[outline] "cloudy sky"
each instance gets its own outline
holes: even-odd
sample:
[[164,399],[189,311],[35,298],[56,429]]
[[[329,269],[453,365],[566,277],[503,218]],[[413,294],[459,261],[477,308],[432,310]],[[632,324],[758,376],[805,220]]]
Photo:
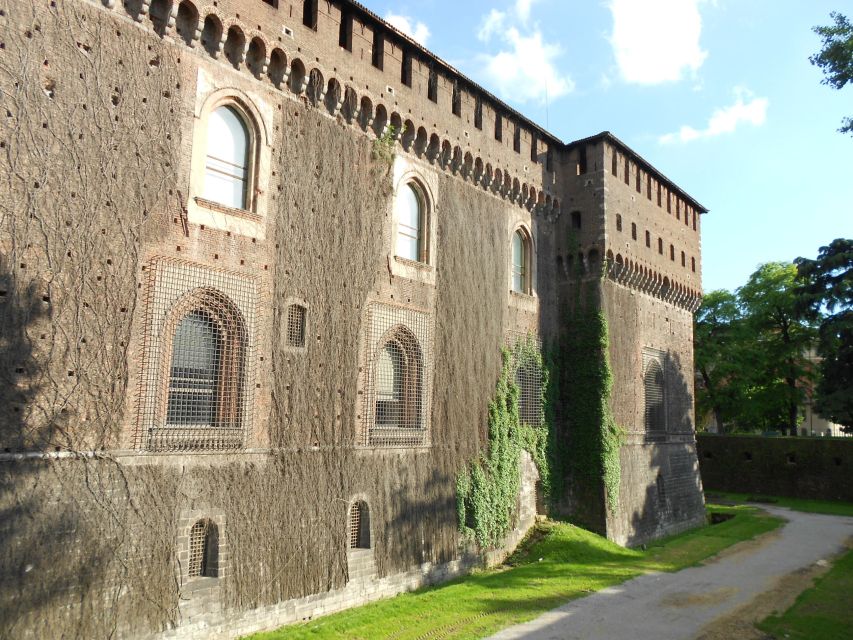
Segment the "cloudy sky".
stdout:
[[853,86],[839,92],[821,84],[822,73],[807,60],[821,45],[811,26],[830,23],[829,12],[845,8],[836,0],[498,0],[363,0],[368,6],[566,142],[606,130],[612,131],[712,211],[703,218],[704,289],[737,288],[761,262],[815,256],[819,247],[840,236],[853,237],[853,137],[836,133],[843,115],[853,115]]

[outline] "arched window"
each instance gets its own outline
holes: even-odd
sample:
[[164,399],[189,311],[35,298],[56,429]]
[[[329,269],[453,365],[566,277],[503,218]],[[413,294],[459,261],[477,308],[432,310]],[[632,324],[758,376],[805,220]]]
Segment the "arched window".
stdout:
[[191,528],[189,538],[189,553],[188,578],[201,577],[217,577],[219,573],[219,540],[218,529],[215,523],[207,519],[196,521]]
[[204,198],[224,206],[237,209],[249,209],[248,187],[250,170],[249,164],[250,154],[250,134],[243,117],[232,106],[221,106],[213,111],[209,117],[207,132],[207,150],[204,192]]
[[523,229],[517,229],[514,233],[512,239],[512,290],[519,293],[530,294],[532,289],[531,284],[531,273],[532,255],[530,238]]
[[386,335],[379,346],[374,366],[374,420],[369,430],[368,443],[372,445],[418,445],[422,443],[424,433],[423,412],[423,360],[420,347],[414,335],[403,326],[398,326]]
[[246,328],[241,314],[226,296],[214,290],[204,290],[193,294],[182,302],[176,312],[171,330],[167,328],[170,344],[171,358],[163,374],[168,374],[166,392],[165,426],[152,434],[156,448],[187,449],[227,449],[243,446],[243,398],[245,354],[247,346]]
[[645,400],[644,421],[645,431],[649,433],[665,431],[665,404],[664,375],[660,363],[655,359],[651,359],[648,364],[644,376],[644,392]]
[[349,520],[348,543],[350,549],[370,549],[371,545],[370,536],[370,522],[369,509],[367,503],[363,501],[357,501],[350,507]]
[[425,214],[424,199],[421,193],[413,183],[409,182],[399,188],[395,201],[395,207],[398,226],[396,244],[396,255],[405,259],[420,262],[427,262],[427,250],[425,238]]

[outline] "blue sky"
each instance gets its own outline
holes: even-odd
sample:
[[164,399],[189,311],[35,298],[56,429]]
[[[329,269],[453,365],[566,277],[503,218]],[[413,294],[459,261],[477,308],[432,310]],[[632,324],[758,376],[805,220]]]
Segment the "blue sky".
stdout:
[[837,91],[821,84],[822,74],[807,58],[820,49],[820,40],[810,27],[830,23],[829,11],[853,12],[846,0],[562,0],[498,0],[494,2],[453,0],[366,0],[367,6],[425,44],[432,51],[567,142],[609,129],[711,210],[703,219],[703,282],[705,290],[739,287],[760,262],[815,256],[819,247],[838,237],[853,237],[853,137],[836,132],[844,115],[853,115],[853,86]]

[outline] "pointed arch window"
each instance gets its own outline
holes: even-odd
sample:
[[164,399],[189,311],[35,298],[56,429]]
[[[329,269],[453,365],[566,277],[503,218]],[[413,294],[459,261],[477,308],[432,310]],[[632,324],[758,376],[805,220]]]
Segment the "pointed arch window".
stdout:
[[421,191],[411,182],[407,182],[399,188],[395,201],[395,205],[397,222],[396,255],[407,260],[424,263],[428,261],[427,246],[425,233],[426,221],[425,200]]
[[249,129],[243,116],[231,105],[217,107],[209,116],[207,131],[207,153],[205,164],[204,198],[221,205],[236,209],[249,209],[248,189],[250,172],[250,155],[251,139]]
[[530,294],[532,291],[531,280],[531,272],[532,254],[530,237],[523,229],[519,228],[514,233],[512,239],[512,291],[517,293]]

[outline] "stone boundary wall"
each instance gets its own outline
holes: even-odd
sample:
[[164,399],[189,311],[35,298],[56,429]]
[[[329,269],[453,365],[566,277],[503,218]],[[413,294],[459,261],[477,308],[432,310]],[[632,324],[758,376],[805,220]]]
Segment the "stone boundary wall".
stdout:
[[702,434],[697,436],[701,477],[707,491],[725,491],[810,499],[836,500],[853,502],[853,484],[850,480],[850,466],[853,461],[853,439],[785,437],[733,436]]

